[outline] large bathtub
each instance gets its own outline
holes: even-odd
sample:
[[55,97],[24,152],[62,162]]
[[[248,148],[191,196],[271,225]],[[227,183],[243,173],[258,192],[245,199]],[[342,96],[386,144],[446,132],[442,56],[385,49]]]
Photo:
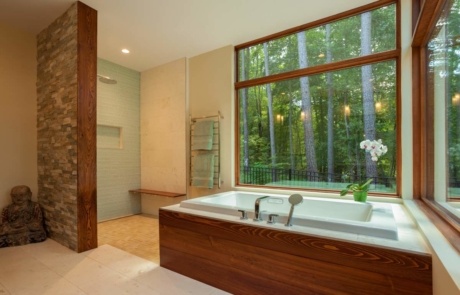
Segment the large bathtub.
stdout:
[[[391,204],[381,203],[362,203],[346,200],[305,197],[301,204],[295,206],[292,223],[292,230],[299,230],[308,227],[377,237],[395,240],[398,239],[396,222],[393,213]],[[241,216],[240,210],[246,210],[249,220],[253,222],[255,226],[259,224],[267,224],[268,214],[278,214],[277,225],[286,223],[291,205],[288,200],[289,195],[252,193],[233,191],[182,201],[180,207],[203,211],[235,216]],[[259,203],[263,221],[252,221],[256,199],[265,196],[270,196]]]

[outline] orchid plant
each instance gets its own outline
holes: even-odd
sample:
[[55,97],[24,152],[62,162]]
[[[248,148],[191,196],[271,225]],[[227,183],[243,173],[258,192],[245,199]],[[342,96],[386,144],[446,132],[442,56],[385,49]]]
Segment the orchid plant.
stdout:
[[369,186],[373,179],[371,178],[370,178],[365,181],[358,183],[352,183],[348,185],[347,186],[347,187],[340,192],[340,196],[344,196],[350,191],[354,193],[356,192],[365,191],[367,192],[369,188]]
[[381,139],[377,140],[369,141],[371,140],[365,140],[360,143],[360,148],[365,150],[366,152],[370,153],[372,161],[378,161],[378,158],[383,155],[388,151],[387,146],[383,145]]
[[[374,162],[378,161],[379,157],[387,153],[388,149],[387,146],[383,145],[381,139],[377,140],[363,140],[360,144],[360,148],[365,150],[366,153],[370,153],[371,158]],[[370,178],[366,180],[358,183],[351,183],[344,189],[340,192],[340,196],[344,196],[350,191],[354,193],[357,192],[368,192],[369,186],[373,179]]]

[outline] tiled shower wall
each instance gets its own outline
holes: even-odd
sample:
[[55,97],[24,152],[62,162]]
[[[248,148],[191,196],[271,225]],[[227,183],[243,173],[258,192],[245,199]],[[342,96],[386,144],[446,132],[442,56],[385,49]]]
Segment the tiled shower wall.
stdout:
[[97,85],[97,161],[98,221],[107,220],[129,215],[141,213],[141,204],[139,195],[128,193],[130,189],[140,189],[140,73],[102,59],[98,59],[98,73],[116,80],[117,84],[107,84],[98,80]]
[[77,248],[77,6],[75,2],[62,16],[57,19],[37,36],[37,106],[38,170],[38,199],[44,211],[46,226],[50,237],[62,244],[74,250]]

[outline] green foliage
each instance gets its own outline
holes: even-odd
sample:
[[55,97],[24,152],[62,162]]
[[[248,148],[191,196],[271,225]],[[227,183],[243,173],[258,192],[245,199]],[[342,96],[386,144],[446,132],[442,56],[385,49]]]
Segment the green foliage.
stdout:
[[[460,34],[460,5],[459,1],[453,1],[450,10],[450,14],[443,19],[445,26],[436,37],[432,39],[429,45],[430,50],[429,54],[430,60],[429,64],[431,68],[429,74],[442,77],[442,84],[436,85],[436,87],[445,87],[446,91],[444,98],[446,111],[447,150],[448,163],[447,167],[449,182],[449,197],[459,197],[460,175],[460,106],[458,96],[460,92],[460,68],[459,64],[460,58],[460,45],[457,38]],[[435,100],[443,99],[443,96],[437,96]]]
[[[240,98],[239,117],[240,155],[244,148],[243,112],[247,115],[249,157],[248,162],[249,167],[290,169],[299,171],[307,169],[306,165],[305,145],[303,120],[311,120],[313,124],[315,150],[320,181],[333,182],[326,175],[328,171],[328,149],[333,149],[334,181],[349,182],[366,178],[366,166],[365,153],[359,149],[359,144],[364,138],[364,119],[361,67],[330,71],[332,84],[327,84],[327,72],[309,76],[309,88],[312,107],[310,118],[302,116],[302,101],[299,78],[280,81],[270,84],[273,100],[273,107],[276,159],[272,159],[270,152],[270,139],[266,85],[259,85],[239,90],[239,97],[247,90],[247,109],[243,110]],[[389,151],[378,163],[376,184],[387,186],[390,190],[395,191],[396,164],[397,150],[396,134],[397,80],[396,76],[397,68],[395,60],[372,63],[372,90],[374,102],[380,106],[375,108],[375,127],[376,139],[382,139]],[[330,41],[326,44],[326,24],[306,31],[308,65],[312,66],[326,64],[326,51],[329,47],[333,62],[361,56],[360,23],[360,16],[356,15],[330,24]],[[396,45],[396,22],[395,5],[391,5],[387,8],[372,11],[372,35],[371,46],[374,53],[394,49]],[[269,69],[270,75],[296,70],[299,66],[297,42],[296,34],[268,41]],[[239,62],[244,64],[245,72],[244,81],[265,76],[263,44],[258,44],[244,50],[244,61],[240,50]],[[333,109],[333,146],[328,145],[328,95],[332,93]],[[272,175],[269,180],[260,177],[255,180],[246,180],[259,184],[271,183],[282,180]],[[247,175],[240,171],[240,178],[244,180]],[[351,113],[345,114],[345,106],[349,107]],[[243,167],[243,160],[240,156],[240,168]]]
[[371,178],[359,183],[352,183],[346,186],[346,189],[341,190],[340,195],[341,196],[345,196],[350,190],[350,192],[363,191],[368,191],[369,189],[369,185],[372,181],[373,179]]

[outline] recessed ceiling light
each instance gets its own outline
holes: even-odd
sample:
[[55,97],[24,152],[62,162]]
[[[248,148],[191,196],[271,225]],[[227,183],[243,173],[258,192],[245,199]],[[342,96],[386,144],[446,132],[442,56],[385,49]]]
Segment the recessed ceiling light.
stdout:
[[127,49],[125,48],[121,50],[123,52],[121,53],[127,54],[131,52]]

